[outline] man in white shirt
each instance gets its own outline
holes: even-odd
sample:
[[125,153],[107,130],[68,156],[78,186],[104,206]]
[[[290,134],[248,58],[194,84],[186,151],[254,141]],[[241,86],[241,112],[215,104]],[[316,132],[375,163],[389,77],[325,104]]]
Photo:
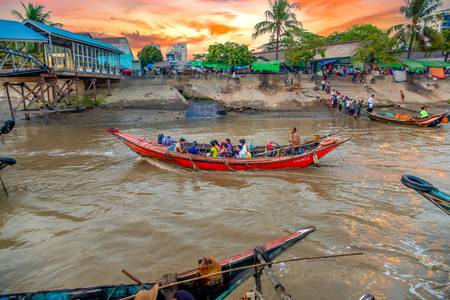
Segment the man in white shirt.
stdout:
[[368,99],[368,107],[367,111],[369,112],[373,112],[374,106],[374,95],[371,95]]

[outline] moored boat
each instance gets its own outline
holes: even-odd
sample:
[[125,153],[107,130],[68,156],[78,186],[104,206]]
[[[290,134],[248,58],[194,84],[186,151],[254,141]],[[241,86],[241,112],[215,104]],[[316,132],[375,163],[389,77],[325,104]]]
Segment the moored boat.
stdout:
[[253,158],[214,158],[202,155],[193,155],[186,153],[181,153],[170,151],[168,146],[164,146],[148,139],[114,129],[109,129],[109,132],[115,136],[139,155],[143,157],[155,159],[188,168],[199,170],[233,171],[250,170],[291,169],[304,168],[318,162],[321,158],[341,145],[348,140],[338,136],[333,136],[303,145],[292,147],[286,147],[275,155],[269,156],[260,155],[264,152],[254,153]]
[[404,125],[411,125],[423,127],[434,127],[441,123],[441,122],[446,121],[447,116],[448,112],[437,114],[430,114],[428,118],[419,118],[415,116],[419,113],[410,113],[412,112],[404,113],[381,112],[375,113],[377,112],[370,112],[366,110],[364,111],[370,119],[376,121],[387,123],[390,123]]
[[[249,250],[219,261],[220,265],[221,271],[232,270],[237,269],[234,271],[225,273],[220,283],[213,285],[205,285],[202,281],[198,280],[180,284],[179,289],[189,291],[197,300],[208,299],[223,299],[226,297],[246,280],[255,275],[255,268],[243,268],[251,265],[258,261],[257,256],[258,252],[254,249]],[[154,286],[154,283],[146,283],[141,286],[137,284],[125,284],[84,288],[49,291],[43,291],[31,293],[22,293],[16,294],[0,295],[0,300],[39,300],[72,299],[115,300],[129,297],[134,295],[143,288],[150,289]],[[265,244],[257,249],[261,249],[266,260],[272,261],[283,253],[288,249],[305,238],[311,233],[315,231],[315,228],[311,226],[279,238]],[[198,268],[192,270],[177,274],[176,278],[177,282],[189,280],[199,276]]]
[[417,191],[420,194],[431,202],[450,216],[450,194],[445,193],[441,191],[430,183],[418,177],[410,175],[405,175],[401,177],[401,182],[406,186]]

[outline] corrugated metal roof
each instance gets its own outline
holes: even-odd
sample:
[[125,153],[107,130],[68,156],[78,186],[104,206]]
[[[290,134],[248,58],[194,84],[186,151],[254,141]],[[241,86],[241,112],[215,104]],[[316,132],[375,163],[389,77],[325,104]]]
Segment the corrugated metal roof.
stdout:
[[0,28],[3,30],[0,30],[0,41],[15,41],[20,42],[24,41],[31,42],[48,42],[47,38],[41,35],[27,27],[21,23],[16,21],[8,20],[0,20]]
[[363,43],[359,41],[355,41],[357,42],[350,42],[331,44],[325,46],[325,56],[321,58],[321,55],[317,55],[313,58],[317,60],[336,58],[341,58],[350,57],[354,56],[363,45]]
[[90,45],[95,47],[102,48],[121,54],[123,52],[112,45],[96,40],[77,34],[49,25],[39,22],[31,20],[26,20],[23,24],[30,24],[36,27],[53,35],[65,38],[71,40]]

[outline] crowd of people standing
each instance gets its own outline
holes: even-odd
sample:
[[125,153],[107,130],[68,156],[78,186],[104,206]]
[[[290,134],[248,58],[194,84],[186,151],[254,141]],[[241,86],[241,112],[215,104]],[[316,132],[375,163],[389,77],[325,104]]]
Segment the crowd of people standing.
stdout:
[[[344,95],[336,89],[331,89],[330,83],[323,80],[322,83],[322,90],[323,90],[330,95],[329,102],[330,107],[336,109],[340,112],[344,113],[344,115],[350,116],[355,118],[359,118],[361,116],[364,105],[364,100],[360,99],[355,99],[346,95]],[[375,101],[374,95],[371,95],[368,99],[366,108],[368,112],[373,112]]]

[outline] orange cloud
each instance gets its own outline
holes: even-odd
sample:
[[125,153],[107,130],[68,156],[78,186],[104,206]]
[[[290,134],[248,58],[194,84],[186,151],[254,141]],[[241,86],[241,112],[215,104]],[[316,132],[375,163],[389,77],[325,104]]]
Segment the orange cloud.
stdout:
[[404,21],[404,17],[400,14],[396,8],[394,8],[389,10],[362,17],[352,19],[346,22],[340,24],[336,26],[327,28],[318,32],[319,34],[323,35],[327,35],[336,32],[343,31],[347,29],[353,25],[360,24],[372,24],[377,26],[381,28],[385,28],[397,23]]
[[133,49],[137,49],[139,50],[146,45],[151,44],[159,44],[162,48],[167,47],[173,44],[178,43],[196,44],[205,41],[208,37],[204,35],[201,35],[193,37],[177,36],[170,36],[163,34],[142,34],[138,31],[135,32],[121,32],[121,36],[122,35],[128,38]]
[[214,36],[223,35],[228,33],[235,32],[240,28],[232,26],[231,26],[221,23],[212,21],[202,22],[193,21],[188,23],[189,26],[194,29],[199,30],[206,29],[209,31],[210,35]]

